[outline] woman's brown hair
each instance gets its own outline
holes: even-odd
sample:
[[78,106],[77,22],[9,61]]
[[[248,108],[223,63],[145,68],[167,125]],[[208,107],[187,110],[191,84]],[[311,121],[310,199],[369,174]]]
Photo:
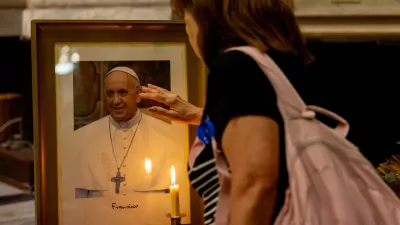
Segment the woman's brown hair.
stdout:
[[172,7],[175,13],[179,16],[183,16],[185,11],[189,12],[195,19],[200,29],[199,33],[198,42],[205,63],[209,66],[221,52],[230,47],[245,45],[250,45],[255,47],[264,52],[271,50],[292,54],[298,57],[305,64],[310,63],[313,59],[307,49],[299,28],[295,20],[294,14],[289,5],[282,0],[171,0]]

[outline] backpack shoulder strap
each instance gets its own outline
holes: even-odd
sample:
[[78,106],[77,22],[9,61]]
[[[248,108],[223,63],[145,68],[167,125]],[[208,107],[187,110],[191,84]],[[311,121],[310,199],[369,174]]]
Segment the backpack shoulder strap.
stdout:
[[266,54],[258,50],[257,48],[249,46],[242,46],[240,47],[235,47],[227,49],[225,52],[235,50],[242,52],[253,58],[268,78],[276,93],[278,100],[278,106],[283,118],[287,120],[302,118],[315,118],[315,113],[321,113],[339,122],[339,123],[335,130],[338,134],[345,137],[349,130],[349,126],[346,120],[334,113],[316,106],[307,106],[304,102],[291,83],[274,61]]

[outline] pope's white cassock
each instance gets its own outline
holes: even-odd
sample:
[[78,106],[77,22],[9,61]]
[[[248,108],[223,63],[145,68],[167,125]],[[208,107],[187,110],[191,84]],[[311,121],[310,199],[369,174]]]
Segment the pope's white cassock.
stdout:
[[[77,222],[76,218],[72,220],[77,225],[95,225],[101,224],[140,225],[156,223],[164,224],[153,220],[169,221],[165,215],[170,211],[169,194],[141,192],[151,190],[168,189],[171,183],[170,174],[170,169],[173,164],[177,172],[177,181],[181,188],[181,200],[182,208],[186,205],[185,201],[186,177],[186,166],[184,157],[185,143],[175,143],[174,132],[170,124],[143,113],[138,109],[136,114],[129,122],[119,123],[107,116],[75,131],[74,136],[77,141],[74,145],[80,156],[76,161],[76,173],[74,182],[76,191],[76,202],[81,202],[80,207],[86,210],[77,212],[74,216],[81,217]],[[145,169],[145,159],[151,160],[151,172]],[[116,177],[118,169],[123,180],[118,184]],[[71,211],[76,206],[69,206]]]

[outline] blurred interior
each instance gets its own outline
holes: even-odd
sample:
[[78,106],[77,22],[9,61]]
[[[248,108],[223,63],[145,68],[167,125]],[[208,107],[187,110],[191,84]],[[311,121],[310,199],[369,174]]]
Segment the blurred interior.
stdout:
[[400,109],[398,105],[400,93],[399,85],[400,77],[400,70],[397,55],[400,49],[400,42],[370,41],[357,42],[309,40],[309,47],[316,59],[315,63],[305,75],[308,90],[301,92],[307,103],[322,106],[339,114],[350,122],[350,132],[347,138],[355,143],[372,163],[376,165],[384,161],[386,157],[399,151],[400,145],[395,144],[400,140]]
[[[313,66],[303,75],[304,81],[298,89],[307,103],[321,106],[338,113],[350,122],[351,128],[348,138],[360,147],[365,156],[375,165],[383,161],[394,152],[399,150],[399,146],[395,143],[400,140],[400,109],[399,105],[400,88],[398,88],[400,71],[397,55],[400,50],[400,43],[379,41],[360,42],[309,40],[308,45],[316,60]],[[20,157],[28,161],[33,158],[32,151],[28,151],[29,147],[26,142],[33,143],[33,134],[31,82],[30,41],[21,40],[15,36],[7,38],[0,38],[0,43],[3,54],[0,55],[0,62],[2,77],[0,84],[0,103],[1,109],[12,108],[12,112],[0,112],[0,125],[21,115],[22,121],[21,127],[16,123],[6,128],[0,137],[0,141],[4,144],[0,147],[0,155],[12,153],[25,155]],[[17,170],[9,168],[10,163],[0,163],[0,177],[16,181],[23,186],[32,184],[33,179],[32,163],[25,162],[27,166]],[[11,147],[4,143],[12,139],[16,140],[20,138],[23,140],[22,144]],[[7,97],[10,93],[15,93],[13,98]],[[14,134],[21,134],[21,138]],[[306,89],[303,84],[307,84]]]

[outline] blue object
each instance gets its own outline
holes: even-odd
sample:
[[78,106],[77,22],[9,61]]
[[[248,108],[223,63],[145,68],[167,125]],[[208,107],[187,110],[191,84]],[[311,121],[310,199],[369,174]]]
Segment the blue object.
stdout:
[[215,138],[215,128],[213,124],[210,120],[206,119],[204,119],[202,124],[200,124],[197,128],[197,136],[202,142],[206,144],[210,144],[213,137]]

